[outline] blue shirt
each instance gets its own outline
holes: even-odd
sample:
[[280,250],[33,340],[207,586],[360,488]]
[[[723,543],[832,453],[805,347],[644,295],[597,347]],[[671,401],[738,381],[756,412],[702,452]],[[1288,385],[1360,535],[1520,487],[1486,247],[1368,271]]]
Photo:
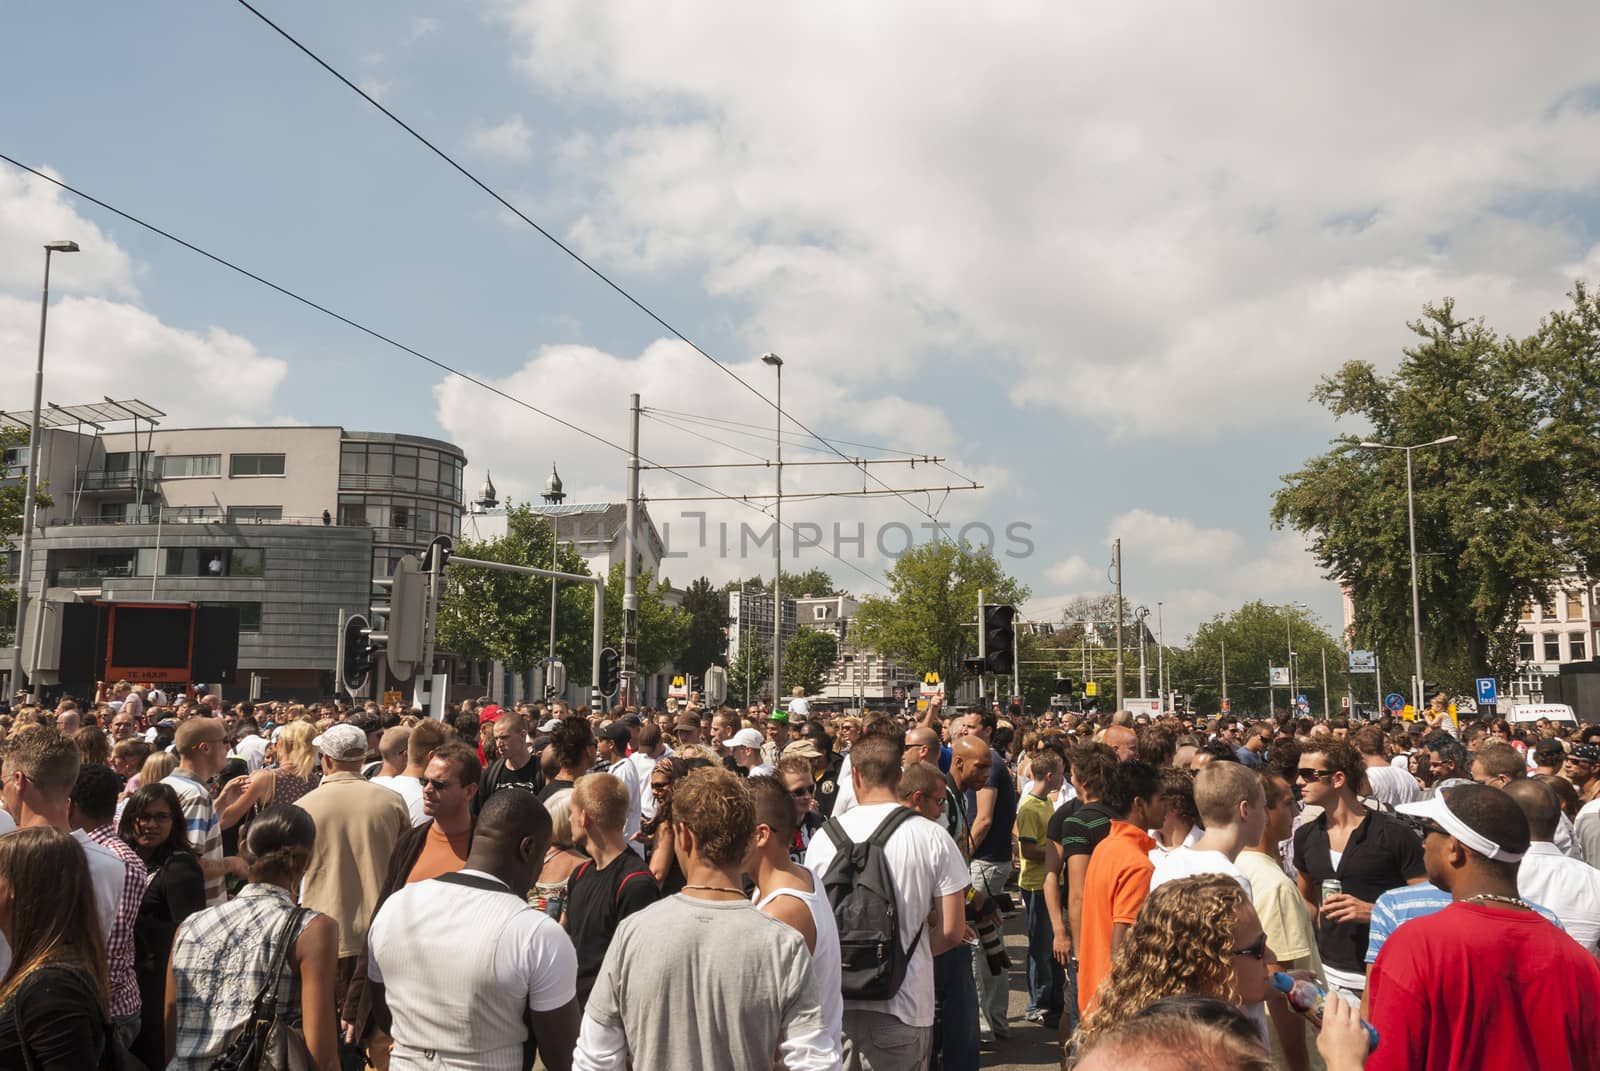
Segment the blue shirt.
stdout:
[[[1374,904],[1370,926],[1365,961],[1369,966],[1375,962],[1383,944],[1402,923],[1439,912],[1453,901],[1451,894],[1428,882],[1415,885],[1407,885],[1382,893]],[[1564,929],[1554,914],[1543,906],[1529,902],[1529,906],[1560,929]]]

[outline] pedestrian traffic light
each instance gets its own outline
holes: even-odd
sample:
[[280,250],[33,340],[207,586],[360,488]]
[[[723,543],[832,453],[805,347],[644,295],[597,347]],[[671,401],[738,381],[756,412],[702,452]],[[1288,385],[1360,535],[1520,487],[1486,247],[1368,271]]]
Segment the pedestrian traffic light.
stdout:
[[968,658],[963,660],[963,668],[969,673],[975,675],[980,675],[985,672],[986,666],[984,658]]
[[1069,678],[1057,677],[1054,682],[1053,694],[1065,696],[1073,693],[1073,680]]
[[619,654],[614,648],[606,647],[601,651],[600,658],[598,688],[602,694],[609,697],[616,694],[620,686],[620,677],[621,659]]
[[1012,672],[1012,660],[1015,639],[1013,625],[1016,614],[1014,607],[1007,605],[984,606],[982,627],[985,635],[985,658],[988,672],[995,674],[1008,674]]

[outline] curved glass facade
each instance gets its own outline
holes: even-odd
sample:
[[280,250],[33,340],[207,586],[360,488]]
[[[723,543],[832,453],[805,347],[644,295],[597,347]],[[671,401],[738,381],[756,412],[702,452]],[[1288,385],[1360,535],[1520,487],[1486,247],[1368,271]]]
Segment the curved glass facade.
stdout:
[[400,555],[423,547],[439,534],[460,538],[464,453],[449,444],[416,436],[348,433],[341,443],[337,522],[342,525],[364,525],[375,529],[374,576],[389,575]]

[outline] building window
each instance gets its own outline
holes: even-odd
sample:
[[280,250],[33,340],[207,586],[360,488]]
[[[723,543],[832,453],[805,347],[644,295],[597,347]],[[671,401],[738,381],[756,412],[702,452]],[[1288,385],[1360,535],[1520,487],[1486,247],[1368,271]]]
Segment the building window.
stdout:
[[1542,635],[1542,654],[1541,661],[1551,663],[1561,661],[1559,645],[1559,638],[1557,634],[1551,633]]
[[212,506],[165,506],[160,508],[160,518],[167,523],[202,523],[219,519],[221,515],[220,508]]
[[1538,660],[1533,636],[1529,634],[1523,634],[1519,641],[1519,662],[1523,664],[1529,664]]
[[3,459],[0,463],[0,478],[15,478],[20,479],[25,476],[29,461],[29,454],[27,446],[15,446],[4,449]]
[[247,548],[210,548],[180,547],[167,549],[165,576],[175,576],[216,578],[227,576],[258,577],[263,576],[263,555],[261,549]]
[[215,477],[220,475],[220,454],[195,454],[193,455],[168,455],[157,458],[157,476],[162,479],[176,479],[206,477]]
[[1524,622],[1532,622],[1534,619],[1534,612],[1533,603],[1530,601],[1524,603],[1520,616],[1520,620]]
[[1586,620],[1583,604],[1583,597],[1581,592],[1573,591],[1567,593],[1566,599],[1567,611],[1566,620],[1571,621],[1577,621]]
[[257,523],[282,520],[282,506],[230,506],[227,515],[230,523]]
[[201,605],[216,607],[233,607],[239,611],[239,630],[241,634],[258,634],[261,628],[262,604],[258,602],[206,602]]
[[243,454],[235,453],[230,456],[230,477],[283,476],[285,472],[285,455],[281,453],[271,454]]
[[1568,635],[1569,653],[1569,661],[1588,661],[1588,656],[1586,640],[1588,634],[1584,632],[1573,632]]

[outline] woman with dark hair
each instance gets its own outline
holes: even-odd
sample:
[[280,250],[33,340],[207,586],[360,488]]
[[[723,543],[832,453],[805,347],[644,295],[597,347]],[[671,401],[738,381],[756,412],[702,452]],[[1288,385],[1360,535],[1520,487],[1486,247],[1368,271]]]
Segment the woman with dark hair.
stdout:
[[311,815],[296,805],[270,806],[252,822],[245,843],[249,882],[232,901],[197,913],[180,927],[171,955],[164,1008],[168,1071],[207,1071],[248,1022],[255,999],[268,986],[274,954],[288,940],[274,1011],[281,1022],[301,1027],[308,1064],[317,1071],[338,1071],[334,990],[338,932],[333,919],[297,906],[294,897],[308,865],[317,830]]
[[[671,816],[671,802],[674,786],[685,777],[691,768],[691,762],[677,756],[669,756],[658,761],[652,771],[649,786],[656,801],[656,813],[640,832],[650,842],[649,863],[651,872],[661,886],[664,895],[673,895],[682,889],[685,879],[676,857]],[[695,766],[709,766],[704,760],[693,760]]]
[[197,858],[188,840],[180,801],[171,786],[159,782],[142,787],[126,801],[117,833],[144,861],[149,876],[134,929],[135,956],[134,963],[141,1001],[141,1031],[130,1049],[150,1068],[165,1066],[166,1054],[162,1016],[168,961],[178,925],[205,906],[204,878]]
[[0,931],[11,946],[12,960],[0,983],[0,1067],[55,1071],[77,1071],[98,1066],[107,1044],[109,1028],[106,955],[85,853],[72,837],[52,827],[32,827],[0,837]]

